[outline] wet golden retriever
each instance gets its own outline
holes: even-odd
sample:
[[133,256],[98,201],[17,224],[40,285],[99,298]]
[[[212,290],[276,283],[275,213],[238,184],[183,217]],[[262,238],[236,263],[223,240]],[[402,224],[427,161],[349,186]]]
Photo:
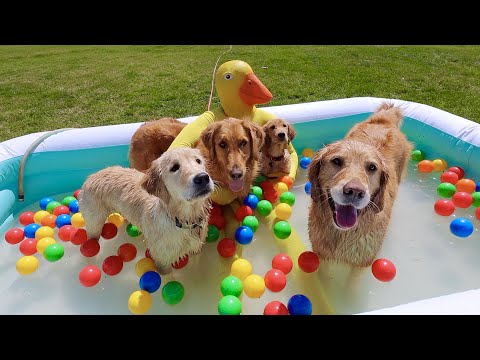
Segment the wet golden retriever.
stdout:
[[[202,133],[195,146],[199,149],[206,160],[206,166],[207,172],[214,181],[216,185],[230,189],[241,201],[249,194],[252,183],[260,171],[260,150],[263,145],[265,136],[261,127],[252,121],[233,118],[228,118],[223,120],[211,123]],[[172,118],[163,118],[148,122],[139,127],[132,137],[129,152],[130,166],[140,171],[145,171],[150,165],[152,161],[168,149],[170,145],[186,124]]]
[[210,204],[209,197],[214,187],[212,179],[206,172],[204,159],[199,150],[188,148],[176,148],[168,151],[154,161],[145,173],[132,169],[114,166],[103,169],[89,176],[81,188],[79,203],[85,222],[85,228],[88,238],[99,238],[106,219],[111,213],[117,212],[121,214],[131,223],[139,227],[144,236],[144,240],[160,273],[165,274],[171,272],[171,265],[184,256],[199,253],[207,235]]
[[308,177],[311,184],[311,202],[309,207],[308,226],[309,237],[313,250],[321,259],[362,268],[370,266],[381,249],[390,220],[393,204],[413,146],[399,129],[403,119],[403,112],[391,104],[384,103],[366,120],[354,126],[342,140],[329,144],[316,153],[308,169]]
[[296,137],[296,132],[292,125],[282,119],[278,118],[270,120],[263,126],[263,130],[265,133],[265,141],[262,149],[261,168],[261,174],[266,176],[271,175],[276,177],[290,174],[290,154],[288,150],[289,143]]

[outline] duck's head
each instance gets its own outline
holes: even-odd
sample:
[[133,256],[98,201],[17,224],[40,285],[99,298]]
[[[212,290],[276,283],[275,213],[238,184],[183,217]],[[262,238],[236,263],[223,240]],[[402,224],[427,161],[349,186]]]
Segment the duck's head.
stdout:
[[230,116],[238,116],[239,113],[246,113],[258,104],[264,104],[272,99],[272,94],[257,77],[250,66],[246,62],[238,60],[233,60],[223,63],[217,70],[215,80],[216,91],[224,111]]

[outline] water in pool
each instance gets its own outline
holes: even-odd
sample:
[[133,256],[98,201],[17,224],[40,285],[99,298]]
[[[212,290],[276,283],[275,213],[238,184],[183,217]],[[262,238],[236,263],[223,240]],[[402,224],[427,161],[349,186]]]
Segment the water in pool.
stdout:
[[[306,171],[301,169],[292,191],[297,196],[290,222],[294,231],[287,240],[275,239],[271,227],[273,217],[259,217],[260,225],[251,243],[237,248],[237,254],[251,263],[252,273],[263,277],[272,266],[272,258],[279,253],[290,253],[295,267],[287,276],[287,286],[277,293],[266,289],[261,298],[251,298],[241,293],[242,314],[262,314],[267,303],[276,300],[286,304],[294,294],[305,294],[311,301],[314,314],[353,314],[403,304],[409,302],[476,288],[480,288],[478,257],[480,253],[479,222],[474,215],[475,208],[457,209],[451,216],[443,217],[434,213],[433,204],[439,197],[436,191],[440,173],[421,174],[417,170],[414,161],[409,165],[407,178],[401,184],[384,246],[379,256],[391,260],[396,266],[397,274],[391,282],[382,282],[376,279],[368,268],[348,286],[344,286],[346,275],[342,267],[326,267],[323,263],[314,273],[305,273],[298,268],[297,258],[301,251],[310,250],[307,232],[307,211],[310,198],[305,193]],[[134,238],[128,235],[124,223],[119,229],[117,236],[110,240],[100,239],[101,249],[97,257],[87,258],[80,254],[79,246],[59,240],[56,229],[54,238],[65,246],[65,256],[57,262],[49,262],[39,254],[34,255],[40,260],[38,270],[30,275],[22,276],[16,272],[15,263],[22,256],[18,245],[11,245],[3,240],[0,249],[0,270],[2,277],[0,284],[0,314],[131,314],[127,305],[130,295],[139,289],[139,279],[135,271],[135,264],[144,257],[145,251],[141,236]],[[218,303],[221,297],[220,283],[230,272],[231,265],[238,256],[223,259],[217,252],[218,241],[205,244],[202,254],[191,258],[186,266],[162,277],[161,289],[151,294],[153,303],[147,314],[217,314]],[[125,262],[121,272],[113,277],[102,273],[100,282],[94,287],[83,287],[77,278],[80,270],[87,265],[97,265],[101,270],[103,260],[110,255],[116,255],[118,247],[127,242],[133,243],[138,250],[135,260]],[[168,305],[162,297],[162,288],[172,280],[180,282],[185,288],[184,298],[176,305]],[[471,220],[475,228],[473,234],[466,238],[455,237],[449,230],[449,223],[456,217],[465,217]],[[23,211],[39,211],[39,203],[24,207]],[[23,227],[16,217],[10,227]],[[58,201],[69,193],[52,196]]]

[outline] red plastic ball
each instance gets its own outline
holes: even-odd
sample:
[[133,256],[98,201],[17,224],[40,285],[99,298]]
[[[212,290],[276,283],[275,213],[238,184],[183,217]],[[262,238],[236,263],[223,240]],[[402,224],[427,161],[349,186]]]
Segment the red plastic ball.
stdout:
[[273,259],[272,260],[272,268],[281,270],[286,276],[292,269],[293,267],[293,262],[290,257],[286,254],[281,253],[276,255],[275,255]]
[[459,179],[458,174],[452,171],[446,171],[444,172],[443,172],[440,178],[441,182],[447,182],[453,184],[454,186]]
[[70,215],[70,211],[69,207],[62,205],[61,206],[58,206],[53,210],[53,214],[57,216],[64,214]]
[[98,240],[91,238],[93,239],[89,239],[82,244],[81,244],[80,248],[80,252],[86,257],[91,257],[95,256],[99,253],[100,249],[100,245]]
[[266,315],[289,315],[288,309],[287,308],[284,304],[279,301],[272,301],[265,306],[263,314]]
[[70,225],[65,225],[61,227],[58,232],[58,237],[63,241],[70,241],[70,234],[74,227]]
[[226,221],[223,215],[212,215],[211,213],[208,224],[210,224],[216,226],[219,230],[223,230],[224,229],[226,225]]
[[150,252],[151,251],[147,248],[145,251],[145,257],[148,258],[152,258]]
[[374,261],[372,265],[372,272],[376,279],[377,279],[383,282],[388,282],[392,280],[396,275],[396,270],[395,266],[390,260],[383,258]]
[[445,216],[449,216],[454,213],[455,209],[455,205],[452,200],[446,199],[440,199],[435,202],[434,206],[434,210],[438,215]]
[[320,262],[318,257],[314,252],[310,251],[304,251],[298,258],[298,264],[299,266],[304,272],[311,273],[317,270]]
[[459,208],[467,208],[471,206],[473,202],[473,198],[471,194],[466,192],[457,192],[452,196],[452,200],[455,206]]
[[458,176],[458,180],[463,178],[465,174],[465,170],[464,172],[463,168],[457,166],[453,166],[446,170],[456,173]]
[[107,257],[103,262],[102,267],[103,271],[108,275],[113,276],[119,273],[120,273],[123,268],[123,262],[121,257],[116,255],[114,255]]
[[224,257],[225,258],[231,257],[236,254],[236,250],[237,248],[236,243],[233,239],[227,238],[222,238],[217,245],[217,250],[220,256]]
[[480,207],[478,207],[475,212],[475,215],[478,220],[480,220]]
[[34,238],[25,238],[20,244],[19,249],[22,254],[26,256],[33,255],[38,252],[36,247],[37,243],[38,240]]
[[91,287],[95,285],[100,281],[101,277],[101,272],[100,270],[97,266],[93,265],[92,265],[84,267],[80,272],[79,275],[79,280],[82,285],[86,287]]
[[173,268],[176,269],[180,269],[186,266],[189,260],[189,258],[187,254],[185,254],[185,255],[174,263],[172,265]]
[[117,251],[117,255],[121,257],[124,262],[128,262],[133,260],[136,256],[137,254],[137,250],[134,244],[130,243],[124,243],[119,247]]
[[114,238],[117,234],[118,233],[118,229],[116,225],[112,223],[105,223],[103,226],[101,236],[105,239],[110,239]]
[[272,182],[268,180],[265,180],[260,183],[260,187],[264,192],[268,190],[274,190],[274,186]]
[[19,222],[24,226],[34,223],[34,212],[24,212],[20,215],[19,220]]
[[6,232],[4,236],[7,243],[8,243],[12,245],[20,243],[25,237],[24,232],[22,229],[18,228],[12,228]]
[[272,204],[276,202],[279,196],[277,191],[274,189],[266,189],[268,190],[264,190],[263,197],[263,199],[270,201]]
[[79,194],[81,190],[82,189],[77,189],[73,194],[73,196],[77,199],[79,198]]
[[253,215],[253,210],[247,205],[241,205],[237,210],[235,215],[236,215],[237,220],[240,222],[242,222],[245,217]]
[[72,244],[76,245],[80,245],[84,243],[88,240],[87,234],[85,229],[81,228],[72,228],[70,232],[70,240]]
[[265,285],[270,291],[274,292],[278,292],[284,289],[286,285],[287,280],[285,275],[282,270],[276,269],[271,269],[266,273],[264,278],[265,284]]
[[210,211],[210,216],[222,216],[222,207],[219,205],[215,203],[212,203],[212,209]]

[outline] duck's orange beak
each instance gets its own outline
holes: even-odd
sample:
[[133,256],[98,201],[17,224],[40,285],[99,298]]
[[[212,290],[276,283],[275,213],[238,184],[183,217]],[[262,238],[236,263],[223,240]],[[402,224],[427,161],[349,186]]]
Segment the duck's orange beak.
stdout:
[[271,93],[256,76],[254,73],[250,73],[250,74],[246,76],[244,81],[241,86],[239,92],[240,97],[244,103],[252,106],[258,104],[263,104],[269,102],[273,97]]

